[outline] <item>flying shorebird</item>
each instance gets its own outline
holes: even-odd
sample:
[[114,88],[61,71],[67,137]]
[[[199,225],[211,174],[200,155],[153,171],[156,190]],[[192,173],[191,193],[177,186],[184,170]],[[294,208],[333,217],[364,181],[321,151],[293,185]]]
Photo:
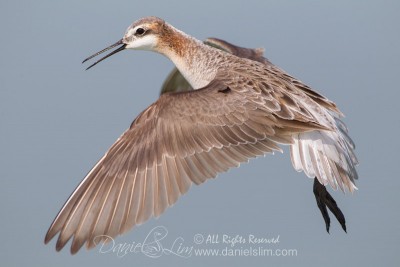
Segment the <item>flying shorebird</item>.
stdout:
[[[219,39],[209,39],[204,43],[184,33],[157,17],[146,17],[135,22],[129,27],[121,40],[84,60],[84,62],[114,47],[121,46],[92,64],[88,69],[110,56],[126,49],[157,51],[169,58],[179,70],[172,73],[164,86],[164,91],[173,91],[161,95],[159,99],[142,112],[86,176],[64,205],[50,227],[45,238],[46,244],[59,232],[56,249],[61,250],[73,235],[71,253],[75,253],[86,243],[88,249],[105,240],[105,236],[115,237],[146,221],[152,216],[158,217],[169,206],[173,205],[181,194],[186,193],[192,183],[199,184],[252,158],[281,150],[280,145],[290,145],[293,167],[298,171],[304,171],[307,176],[314,179],[313,191],[329,233],[330,219],[327,211],[328,207],[346,231],[345,218],[325,186],[329,184],[332,188],[352,192],[357,189],[354,182],[357,177],[355,166],[358,162],[354,153],[354,145],[348,134],[346,126],[340,119],[342,114],[334,103],[274,65],[262,56],[262,51],[237,47]],[[191,84],[178,89],[179,81]]]

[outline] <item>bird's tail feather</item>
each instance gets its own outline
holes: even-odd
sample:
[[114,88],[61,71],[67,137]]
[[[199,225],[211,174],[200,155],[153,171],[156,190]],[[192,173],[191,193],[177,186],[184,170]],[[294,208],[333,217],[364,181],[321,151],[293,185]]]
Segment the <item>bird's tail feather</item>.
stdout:
[[355,185],[355,181],[358,177],[355,167],[358,163],[357,159],[354,152],[355,147],[353,142],[349,136],[345,124],[339,119],[334,117],[336,128],[332,131],[327,131],[321,130],[302,133],[294,135],[294,142],[291,146],[291,157],[294,168],[298,171],[304,171],[307,176],[311,178],[317,177],[321,184],[325,185],[330,184],[335,190],[339,187],[343,192],[347,191],[352,192],[358,188]]

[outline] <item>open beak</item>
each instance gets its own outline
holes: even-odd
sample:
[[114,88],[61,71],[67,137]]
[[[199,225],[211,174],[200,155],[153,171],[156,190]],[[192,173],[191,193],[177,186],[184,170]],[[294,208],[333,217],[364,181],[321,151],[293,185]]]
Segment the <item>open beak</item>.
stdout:
[[96,53],[85,59],[82,63],[84,63],[89,60],[111,49],[117,46],[121,45],[121,46],[105,56],[101,58],[87,68],[85,69],[87,70],[98,64],[98,63],[111,56],[125,49],[126,45],[127,44],[124,44],[122,39],[120,40],[114,44]]

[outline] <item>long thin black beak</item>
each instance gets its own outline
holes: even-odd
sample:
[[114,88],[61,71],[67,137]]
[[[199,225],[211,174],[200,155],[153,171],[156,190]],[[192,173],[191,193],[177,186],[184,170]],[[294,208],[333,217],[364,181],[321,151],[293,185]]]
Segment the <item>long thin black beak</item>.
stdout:
[[91,68],[99,63],[105,59],[125,49],[126,45],[126,44],[123,43],[122,39],[120,40],[114,44],[92,55],[84,60],[83,61],[82,63],[84,63],[89,60],[111,49],[119,45],[123,45],[118,48],[105,56],[101,58],[87,68],[85,69],[87,70]]

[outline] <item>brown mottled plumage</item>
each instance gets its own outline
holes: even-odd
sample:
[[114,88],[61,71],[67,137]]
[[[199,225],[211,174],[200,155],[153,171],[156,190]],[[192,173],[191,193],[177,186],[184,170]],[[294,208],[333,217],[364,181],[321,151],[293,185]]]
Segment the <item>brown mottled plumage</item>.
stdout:
[[[252,60],[257,61],[264,64],[271,64],[263,55],[263,48],[252,49],[240,47],[236,46],[225,41],[220,39],[214,38],[207,38],[204,42],[205,44],[242,58],[246,58]],[[169,92],[181,92],[194,90],[191,86],[179,71],[175,66],[162,85],[161,94]]]
[[[280,144],[290,145],[293,164],[296,170],[303,171],[311,178],[316,177],[321,184],[352,191],[356,188],[353,180],[358,178],[354,166],[357,162],[353,152],[354,146],[343,123],[339,119],[341,114],[335,104],[272,64],[262,56],[262,51],[237,47],[222,40],[210,39],[205,44],[176,29],[159,18],[149,17],[133,23],[128,29],[123,39],[112,46],[123,45],[118,49],[94,63],[89,68],[111,55],[124,49],[138,49],[155,51],[170,58],[195,91],[190,91],[164,94],[137,117],[129,128],[106,153],[87,175],[65,204],[49,229],[45,238],[46,244],[59,232],[56,249],[60,251],[73,236],[71,252],[76,253],[85,243],[90,249],[103,240],[105,236],[114,237],[147,220],[152,216],[158,216],[188,190],[192,183],[199,184],[251,158],[275,151],[280,151]],[[318,187],[316,193],[319,208],[326,213],[326,192]],[[106,48],[95,55],[110,49]],[[219,49],[211,48],[216,45]]]

